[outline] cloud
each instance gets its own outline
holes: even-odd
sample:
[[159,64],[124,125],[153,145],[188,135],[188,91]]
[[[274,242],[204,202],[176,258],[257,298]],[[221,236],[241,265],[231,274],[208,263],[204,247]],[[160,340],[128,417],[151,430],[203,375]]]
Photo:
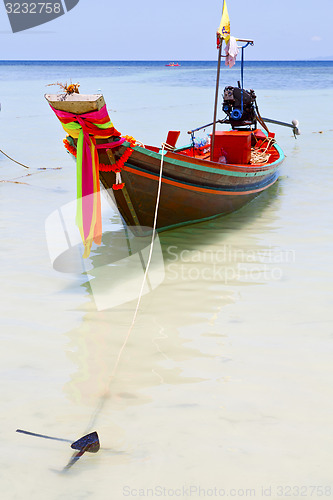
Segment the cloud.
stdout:
[[318,36],[312,36],[311,39],[311,41],[316,42],[322,41],[322,37]]

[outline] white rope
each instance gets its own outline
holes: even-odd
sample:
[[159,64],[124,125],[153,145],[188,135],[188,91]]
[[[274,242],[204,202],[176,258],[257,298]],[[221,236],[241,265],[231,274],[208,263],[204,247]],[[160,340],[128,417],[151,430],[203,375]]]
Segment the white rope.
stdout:
[[162,147],[161,161],[160,168],[158,189],[155,209],[153,229],[151,242],[150,246],[150,250],[147,263],[137,303],[132,322],[129,329],[124,342],[121,348],[114,368],[111,374],[110,379],[114,376],[120,360],[123,351],[126,345],[135,323],[137,316],[143,293],[144,286],[145,286],[150,265],[152,257],[154,242],[156,231],[157,219],[160,197],[161,188],[162,182],[162,177],[164,158],[164,143]]
[[146,149],[145,144],[138,140],[137,139],[135,145],[138,146],[142,147],[142,148]]
[[11,157],[2,150],[0,148],[0,152],[9,159],[15,163],[27,169],[31,168],[30,167],[17,161]]
[[[268,149],[276,142],[274,138],[265,139],[264,140],[259,148],[255,147],[251,149],[251,155],[250,164],[261,164],[266,163],[268,162],[271,155],[270,153],[267,153]],[[264,142],[267,140],[268,143],[266,148],[264,148]]]
[[153,228],[152,237],[151,241],[149,254],[145,271],[137,303],[131,324],[119,352],[113,369],[109,378],[109,380],[104,396],[101,397],[101,400],[89,425],[87,432],[92,428],[96,419],[106,400],[109,393],[109,389],[112,381],[115,375],[123,352],[126,346],[135,324],[137,317],[141,301],[143,294],[144,287],[146,283],[149,269],[152,257],[156,230],[158,211],[160,200],[161,189],[162,183],[162,178],[165,146],[163,142],[162,144],[161,159],[159,176],[157,196],[155,208]]
[[162,150],[167,149],[165,150],[174,151],[175,147],[168,144],[164,142],[162,144]]

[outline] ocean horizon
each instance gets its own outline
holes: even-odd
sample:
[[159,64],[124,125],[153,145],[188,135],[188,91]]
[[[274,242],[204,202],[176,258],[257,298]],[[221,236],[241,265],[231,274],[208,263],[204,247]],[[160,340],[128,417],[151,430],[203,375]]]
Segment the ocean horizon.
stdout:
[[[54,59],[50,60],[44,59],[0,59],[0,63],[4,63],[11,62],[17,63],[32,62],[30,63],[46,62],[51,64],[55,64],[60,62],[67,63],[87,63],[121,62],[129,62],[133,63],[148,62],[167,62],[171,61],[184,62],[210,62],[216,64],[216,60],[212,59],[174,59],[136,59],[135,60],[129,59],[112,59],[108,60],[106,59],[100,60],[96,59],[92,60],[88,59]],[[268,59],[262,60],[253,60],[251,59],[245,61],[247,62],[256,62],[260,63],[273,62],[291,62],[289,63],[298,62],[311,62],[316,63],[329,62],[333,62],[333,56],[329,57],[314,59],[278,59],[272,60]],[[236,63],[240,63],[237,60]]]
[[[216,78],[216,61],[179,61],[180,67],[166,67],[167,61],[119,61],[115,60],[105,61],[72,61],[68,60],[58,61],[33,60],[11,61],[2,60],[0,66],[6,70],[0,72],[0,81],[13,80],[23,78],[31,80],[46,79],[45,84],[51,83],[60,79],[76,79],[83,83],[87,78],[98,77],[102,83],[104,78],[115,79],[135,80],[139,83],[150,84],[159,86],[208,88],[215,86]],[[245,88],[264,89],[292,89],[333,88],[333,61],[245,61]],[[226,68],[222,61],[221,70],[221,82],[229,82],[235,86],[240,78],[240,61],[236,61],[234,68]],[[98,73],[93,68],[102,68]],[[86,93],[92,93],[87,88]],[[102,87],[99,83],[97,89]]]

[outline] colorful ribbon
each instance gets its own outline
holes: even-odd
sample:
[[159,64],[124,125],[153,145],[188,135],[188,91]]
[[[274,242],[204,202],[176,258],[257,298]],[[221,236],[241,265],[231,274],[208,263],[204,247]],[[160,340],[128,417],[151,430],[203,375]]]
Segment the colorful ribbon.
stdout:
[[[102,230],[101,219],[100,187],[99,182],[99,162],[97,150],[96,143],[96,139],[107,138],[113,136],[120,136],[120,133],[114,128],[107,111],[106,106],[102,106],[101,110],[77,115],[77,114],[57,110],[51,106],[67,134],[77,139],[77,204],[76,223],[80,231],[85,248],[83,256],[85,259],[89,256],[93,240],[97,244],[101,243]],[[119,140],[118,146],[124,141]]]

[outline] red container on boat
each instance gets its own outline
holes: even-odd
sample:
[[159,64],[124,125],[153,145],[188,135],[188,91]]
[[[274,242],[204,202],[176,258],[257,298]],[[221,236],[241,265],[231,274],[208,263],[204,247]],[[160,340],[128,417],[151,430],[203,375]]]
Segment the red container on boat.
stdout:
[[251,131],[242,131],[233,130],[229,131],[219,131],[215,132],[214,150],[213,157],[213,161],[217,162],[221,156],[225,156],[227,164],[249,164],[251,156]]

